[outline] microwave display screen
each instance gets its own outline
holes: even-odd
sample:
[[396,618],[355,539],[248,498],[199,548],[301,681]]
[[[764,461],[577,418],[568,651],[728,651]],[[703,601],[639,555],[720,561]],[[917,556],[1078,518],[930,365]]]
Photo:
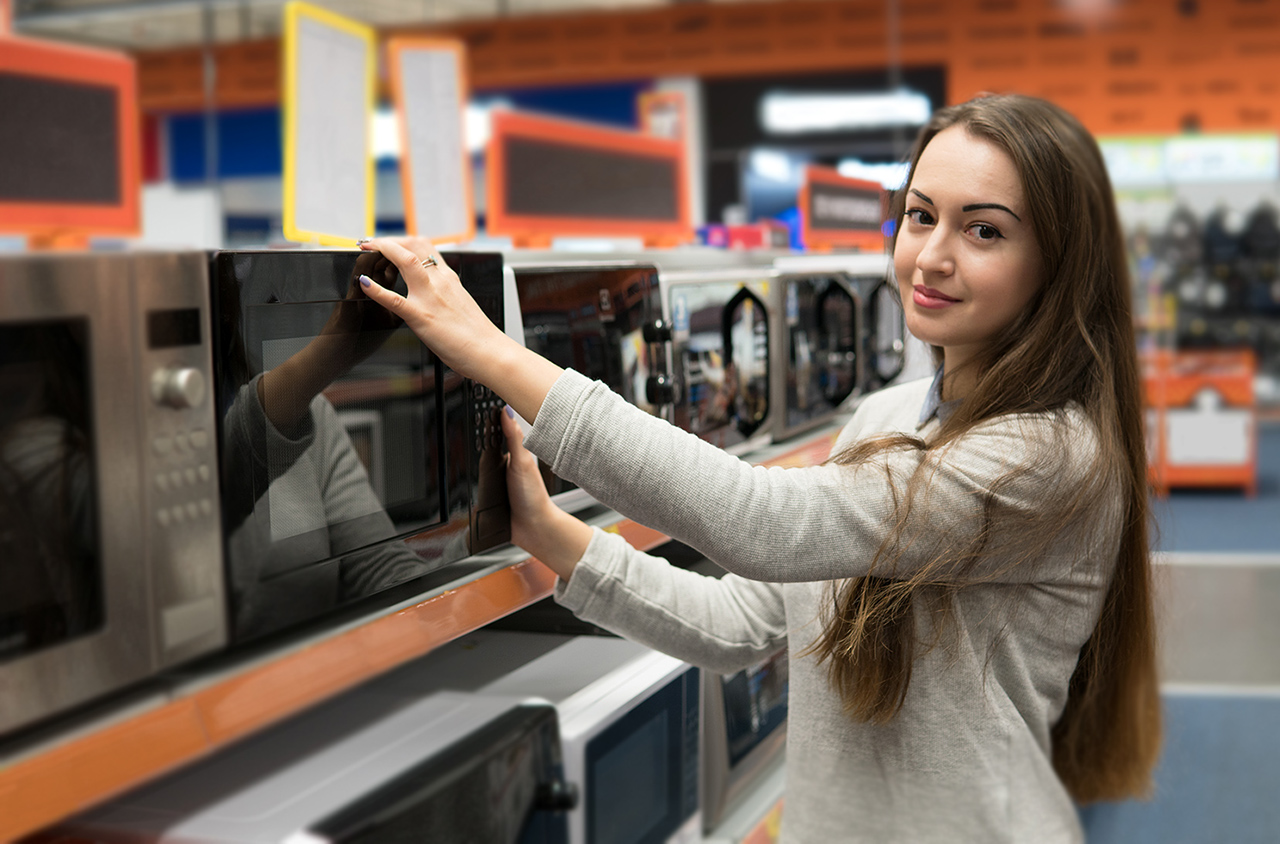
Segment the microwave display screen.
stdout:
[[730,766],[736,765],[786,720],[788,696],[788,654],[783,650],[771,658],[736,673],[722,678],[725,719]]
[[104,619],[101,562],[99,558],[97,489],[87,320],[73,320],[0,326],[0,474],[0,662],[75,639],[102,628]]
[[199,309],[191,309],[153,311],[147,312],[147,327],[148,347],[153,350],[186,346],[196,346],[202,343],[201,320]]

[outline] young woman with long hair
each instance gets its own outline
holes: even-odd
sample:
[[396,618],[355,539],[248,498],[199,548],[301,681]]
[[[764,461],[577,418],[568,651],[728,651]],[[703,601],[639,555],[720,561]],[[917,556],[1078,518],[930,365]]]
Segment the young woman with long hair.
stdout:
[[[428,242],[414,239],[369,242],[399,266],[409,285],[405,298],[369,282],[365,293],[403,318],[451,367],[491,387],[534,425],[525,444],[514,420],[506,419],[514,540],[561,575],[556,598],[584,618],[698,665],[730,673],[786,645],[791,658],[785,842],[1074,842],[1083,839],[1074,804],[1148,792],[1160,731],[1148,541],[1146,471],[1127,263],[1111,190],[1097,144],[1074,118],[1046,101],[993,95],[939,111],[918,136],[905,188],[895,195],[893,262],[909,330],[934,348],[938,376],[881,390],[862,400],[824,466],[788,470],[753,467],[628,405],[604,387],[521,348],[488,323]],[[697,548],[732,574],[717,580],[677,569],[559,511],[547,497],[531,451],[615,510]]]

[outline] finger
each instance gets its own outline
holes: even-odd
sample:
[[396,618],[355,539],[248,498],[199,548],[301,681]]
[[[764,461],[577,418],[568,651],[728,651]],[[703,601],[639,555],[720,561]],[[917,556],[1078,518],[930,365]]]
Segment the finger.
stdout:
[[421,259],[414,252],[398,239],[388,238],[376,238],[360,244],[360,248],[368,250],[376,250],[396,265],[407,281],[412,277],[422,278],[418,274],[424,271],[420,264]]
[[361,289],[366,297],[376,302],[397,316],[403,316],[402,311],[406,303],[405,298],[391,290],[389,290],[367,275],[360,275],[359,280]]

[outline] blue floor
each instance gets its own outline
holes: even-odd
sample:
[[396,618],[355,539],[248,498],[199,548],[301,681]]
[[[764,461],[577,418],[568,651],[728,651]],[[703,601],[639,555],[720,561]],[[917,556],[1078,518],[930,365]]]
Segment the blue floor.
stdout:
[[1156,790],[1152,800],[1096,805],[1080,810],[1088,844],[1275,844],[1280,841],[1280,694],[1239,695],[1183,694],[1164,694],[1164,750],[1155,776]]
[[[1161,551],[1186,552],[1280,553],[1280,425],[1260,425],[1258,429],[1258,488],[1256,497],[1248,498],[1239,490],[1204,490],[1174,489],[1167,499],[1154,499],[1153,507],[1159,530],[1154,547]],[[1280,843],[1280,833],[1275,840]]]

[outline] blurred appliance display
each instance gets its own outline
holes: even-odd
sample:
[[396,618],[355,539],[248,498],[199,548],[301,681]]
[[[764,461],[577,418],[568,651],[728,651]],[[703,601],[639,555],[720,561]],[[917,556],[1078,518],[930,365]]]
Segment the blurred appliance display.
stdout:
[[[561,259],[560,263],[517,259],[511,260],[523,323],[525,345],[555,363],[601,381],[631,403],[656,416],[670,420],[674,395],[669,372],[671,331],[663,319],[656,270],[652,265],[623,262],[595,262]],[[558,505],[570,511],[594,504],[594,499],[543,467],[544,480]]]
[[449,688],[486,695],[543,697],[556,705],[563,743],[566,779],[581,788],[581,805],[569,812],[570,841],[576,844],[653,844],[700,841],[699,776],[700,670],[630,641],[609,637],[481,630],[462,638],[376,682],[379,693],[397,693],[414,699],[430,689]]
[[207,262],[202,253],[110,255],[20,255],[0,259],[0,521],[0,733],[5,733],[128,685],[162,669],[222,646],[226,640],[216,461]]
[[773,369],[772,403],[776,409],[772,439],[780,441],[829,421],[847,399],[861,392],[865,381],[862,362],[864,347],[862,318],[864,310],[856,282],[842,273],[805,273],[801,274],[779,274],[771,285],[774,312],[782,315],[777,322],[776,353],[779,362]]
[[[319,617],[334,609],[423,577],[452,562],[510,540],[500,400],[494,393],[446,368],[399,319],[363,296],[358,278],[363,273],[402,291],[404,283],[391,263],[376,252],[305,250],[301,251],[222,251],[212,256],[215,361],[213,397],[217,405],[222,506],[232,640],[242,641]],[[444,256],[492,320],[504,325],[504,270],[500,254],[456,252]]]
[[702,765],[702,798],[704,830],[709,832],[719,825],[784,752],[788,697],[788,655],[784,649],[757,663],[732,675],[722,675],[704,670],[702,676],[703,713],[701,759]]
[[394,841],[467,842],[471,844],[566,844],[566,809],[573,804],[573,790],[565,783],[555,709],[549,703],[444,692],[410,701],[359,689],[190,767],[59,825],[57,832],[79,839],[145,842],[224,842],[228,844],[371,844]]
[[828,253],[811,255],[778,256],[773,265],[782,272],[840,272],[850,277],[863,305],[863,346],[862,353],[866,390],[878,389],[890,383],[902,373],[905,363],[907,335],[904,315],[894,280],[889,256],[881,253]]
[[742,454],[769,443],[773,425],[771,388],[773,327],[770,322],[772,269],[761,267],[739,267],[730,269],[662,271],[659,276],[663,302],[673,335],[675,424],[730,453]]

